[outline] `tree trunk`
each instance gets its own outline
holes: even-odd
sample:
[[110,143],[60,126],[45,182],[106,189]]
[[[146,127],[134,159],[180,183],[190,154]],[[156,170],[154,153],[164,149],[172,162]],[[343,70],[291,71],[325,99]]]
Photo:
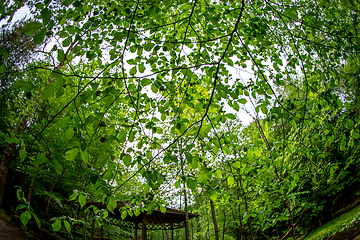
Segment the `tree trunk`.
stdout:
[[[185,226],[186,240],[190,240],[189,225],[188,209],[187,202],[187,196],[185,183],[183,183],[184,202],[185,208]],[[183,164],[182,167],[182,174],[184,174],[183,168]]]
[[219,231],[217,222],[216,218],[215,211],[214,203],[212,199],[210,199],[210,203],[211,209],[212,218],[214,226],[215,238],[217,240],[219,240]]
[[[190,240],[189,224],[188,209],[187,202],[187,198],[186,185],[184,181],[183,184],[183,191],[184,197],[185,215],[185,228],[186,240]],[[180,142],[178,142],[178,144],[180,151],[180,161],[182,174],[184,177],[184,169],[183,164],[184,166],[182,151],[182,143]]]
[[[4,190],[7,173],[11,162],[12,156],[16,148],[17,144],[15,143],[9,143],[6,147],[2,160],[0,167],[0,203],[1,205]],[[14,135],[18,138],[21,133],[26,125],[27,123],[26,119],[23,117],[22,118],[18,123],[14,131]]]
[[27,201],[30,203],[31,199],[32,192],[34,184],[35,178],[35,174],[32,178],[32,179],[29,190]]
[[225,235],[226,223],[226,212],[224,208],[224,221],[223,226],[222,239],[224,240],[225,239]]
[[[49,210],[51,199],[50,197],[49,197],[46,202],[45,216],[45,220],[48,221],[49,219]],[[51,194],[57,182],[57,179],[56,179],[50,190],[50,192]]]

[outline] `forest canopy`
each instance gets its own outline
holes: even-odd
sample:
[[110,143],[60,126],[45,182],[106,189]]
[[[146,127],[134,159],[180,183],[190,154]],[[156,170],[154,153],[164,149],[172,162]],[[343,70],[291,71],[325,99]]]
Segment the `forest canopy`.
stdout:
[[[1,20],[7,21],[0,31],[0,90],[1,94],[0,143],[2,161],[0,167],[0,201],[6,212],[19,214],[23,226],[33,221],[68,238],[88,234],[89,218],[95,219],[98,226],[105,224],[118,202],[129,201],[139,207],[122,209],[122,217],[156,209],[163,211],[168,206],[200,214],[199,220],[191,220],[191,232],[177,232],[179,238],[218,239],[280,239],[286,236],[294,238],[319,223],[325,212],[343,202],[359,191],[359,141],[360,72],[359,63],[360,41],[359,24],[360,2],[353,0],[300,0],[258,1],[254,0],[228,1],[197,0],[99,1],[78,0],[14,1],[6,0],[0,7]],[[13,24],[14,13],[25,6],[30,10],[25,20]],[[114,239],[122,229],[108,227],[108,236]],[[102,210],[88,206],[87,202],[101,202],[107,206]],[[252,120],[243,124],[245,115]]]

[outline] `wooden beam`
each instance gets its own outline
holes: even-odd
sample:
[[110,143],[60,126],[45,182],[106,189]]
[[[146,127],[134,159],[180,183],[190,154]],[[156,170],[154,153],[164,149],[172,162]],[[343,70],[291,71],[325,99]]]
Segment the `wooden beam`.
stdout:
[[146,213],[143,213],[142,216],[142,240],[146,240],[147,239],[146,232]]

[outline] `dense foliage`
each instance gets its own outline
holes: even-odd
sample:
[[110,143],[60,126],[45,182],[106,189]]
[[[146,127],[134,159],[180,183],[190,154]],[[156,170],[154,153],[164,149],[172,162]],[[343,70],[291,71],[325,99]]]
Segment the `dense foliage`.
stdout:
[[[191,232],[177,232],[179,238],[218,239],[281,239],[285,234],[294,238],[317,224],[323,213],[359,190],[360,126],[359,24],[360,4],[354,0],[320,0],[238,1],[176,0],[126,1],[68,0],[28,1],[5,1],[0,7],[1,19],[11,21],[15,12],[26,4],[31,19],[15,25],[2,26],[0,50],[1,101],[7,104],[1,106],[1,138],[2,162],[0,168],[0,200],[3,208],[18,215],[24,225],[41,224],[67,238],[90,234],[89,218],[95,218],[97,225],[105,224],[117,201],[130,201],[145,208],[124,209],[122,216],[171,206],[200,214],[200,218],[191,221]],[[131,234],[123,229],[107,226],[107,233],[113,238]],[[100,211],[85,204],[94,201],[106,203],[107,210]],[[154,238],[169,237],[168,233],[152,232]],[[253,118],[249,124],[241,124],[244,114]]]

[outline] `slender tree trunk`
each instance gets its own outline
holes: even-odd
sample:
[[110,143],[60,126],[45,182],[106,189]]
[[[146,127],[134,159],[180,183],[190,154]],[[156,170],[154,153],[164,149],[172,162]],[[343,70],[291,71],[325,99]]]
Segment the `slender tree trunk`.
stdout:
[[[189,224],[188,209],[187,202],[187,198],[186,185],[184,181],[183,184],[183,191],[184,197],[185,215],[185,228],[186,240],[190,240]],[[179,142],[180,152],[180,160],[182,175],[185,176],[184,171],[184,164],[182,154],[182,143]]]
[[[45,220],[48,221],[49,219],[49,209],[51,200],[50,196],[47,200],[46,204],[45,215]],[[50,190],[50,192],[51,194],[57,182],[57,179],[56,179]]]
[[224,208],[224,219],[223,226],[222,239],[224,240],[225,239],[225,235],[226,223],[226,212]]
[[211,209],[212,218],[214,226],[215,239],[218,240],[219,240],[219,231],[217,222],[216,218],[215,211],[214,203],[212,199],[210,199],[210,203]]
[[34,184],[35,178],[35,174],[32,178],[32,179],[29,190],[28,195],[27,201],[30,203],[31,201],[31,197]]
[[296,240],[296,237],[294,228],[294,224],[293,215],[289,201],[287,195],[286,191],[284,191],[284,194],[286,199],[286,203],[290,216],[291,227],[292,231],[293,239]]
[[[8,170],[9,167],[11,162],[12,156],[16,148],[17,144],[15,143],[9,143],[6,147],[2,160],[0,167],[0,204],[1,204],[4,191],[5,183]],[[27,123],[26,119],[23,116],[21,120],[20,120],[15,128],[14,133],[15,137],[19,137],[19,136],[23,130]]]
[[[186,240],[190,240],[189,225],[188,209],[187,202],[187,196],[185,183],[183,183],[184,202],[185,208],[185,226]],[[182,170],[183,172],[183,169]]]

